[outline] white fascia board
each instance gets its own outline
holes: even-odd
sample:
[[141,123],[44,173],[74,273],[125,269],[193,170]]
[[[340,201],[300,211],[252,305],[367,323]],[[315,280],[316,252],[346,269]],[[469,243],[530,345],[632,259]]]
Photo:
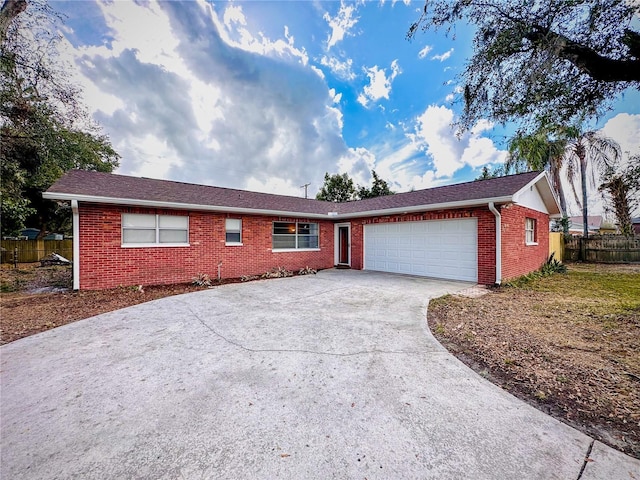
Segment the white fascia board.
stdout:
[[483,206],[487,206],[489,202],[493,202],[497,204],[509,203],[513,201],[513,196],[505,196],[503,197],[498,197],[483,199],[461,201],[440,203],[438,204],[420,205],[378,210],[365,211],[346,214],[338,214],[337,219],[345,219],[362,217],[383,216],[439,210]]
[[51,192],[43,192],[43,198],[47,199],[119,205],[174,209],[206,211],[226,213],[241,213],[259,215],[285,216],[337,220],[363,217],[382,216],[438,210],[470,207],[485,206],[490,202],[497,204],[513,202],[513,196],[508,196],[423,205],[419,205],[341,214],[333,212],[328,212],[324,214],[257,209],[234,207],[156,201],[71,194],[66,194]]
[[329,214],[323,214],[260,209],[194,204],[133,199],[105,197],[71,194],[61,194],[53,192],[43,192],[43,198],[54,200],[62,200],[93,203],[158,208],[206,211],[226,213],[241,213],[259,215],[285,216],[324,219],[328,218]]
[[546,205],[550,215],[552,216],[561,213],[560,205],[552,186],[546,171],[543,171],[526,185],[515,193],[513,197],[515,203],[518,203],[518,197],[534,185],[536,184],[541,196]]

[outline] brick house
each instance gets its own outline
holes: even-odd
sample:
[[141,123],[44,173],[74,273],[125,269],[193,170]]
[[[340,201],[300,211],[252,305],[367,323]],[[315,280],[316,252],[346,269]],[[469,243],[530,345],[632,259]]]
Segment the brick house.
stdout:
[[67,173],[42,195],[45,199],[71,201],[74,233],[74,289],[102,289],[125,285],[144,285],[188,282],[199,273],[230,278],[263,273],[278,265],[293,271],[308,266],[319,270],[340,265],[354,268],[493,284],[536,270],[548,257],[549,217],[559,215],[558,203],[545,173],[534,172],[440,187],[339,204],[310,199],[135,177],[76,170]]

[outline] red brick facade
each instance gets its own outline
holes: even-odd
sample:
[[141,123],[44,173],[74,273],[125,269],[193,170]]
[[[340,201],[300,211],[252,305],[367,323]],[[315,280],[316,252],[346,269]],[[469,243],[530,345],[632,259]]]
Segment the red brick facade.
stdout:
[[[334,221],[316,219],[225,214],[219,213],[103,205],[82,203],[79,209],[80,247],[80,289],[100,289],[139,284],[147,285],[190,282],[197,274],[205,273],[214,278],[218,276],[218,264],[222,278],[235,278],[245,275],[261,274],[274,267],[282,266],[290,270],[297,270],[307,266],[318,269],[331,268],[334,264]],[[500,208],[502,219],[502,279],[513,278],[537,269],[548,257],[548,215],[515,205],[507,205]],[[481,207],[433,211],[416,214],[382,216],[338,221],[351,224],[351,266],[355,269],[363,269],[363,233],[365,224],[465,218],[478,218],[478,284],[491,284],[495,282],[495,215],[485,206]],[[171,247],[122,247],[122,213],[144,213],[166,215],[189,215],[189,246]],[[318,223],[320,249],[316,251],[272,252],[272,221],[297,221]],[[242,246],[225,246],[225,218],[242,218]],[[536,219],[536,245],[525,245],[525,218]]]
[[[272,222],[295,220],[291,218],[219,214],[208,212],[185,211],[86,204],[81,204],[79,209],[80,225],[80,289],[101,289],[140,284],[146,285],[190,282],[198,274],[205,273],[216,279],[220,262],[220,273],[223,278],[237,278],[244,275],[261,274],[274,267],[282,266],[290,270],[298,270],[307,266],[317,269],[329,268],[334,265],[334,227],[332,221],[321,221],[301,218],[296,220],[319,223],[320,251],[272,252]],[[167,215],[189,215],[189,246],[173,247],[122,247],[121,220],[122,213],[145,213]],[[225,218],[242,218],[242,246],[225,246],[225,222]]]
[[[512,279],[538,269],[549,257],[549,220],[548,215],[525,207],[514,205],[505,205],[500,210],[502,218],[502,280]],[[526,217],[536,220],[535,245],[526,245],[525,232],[525,227]]]

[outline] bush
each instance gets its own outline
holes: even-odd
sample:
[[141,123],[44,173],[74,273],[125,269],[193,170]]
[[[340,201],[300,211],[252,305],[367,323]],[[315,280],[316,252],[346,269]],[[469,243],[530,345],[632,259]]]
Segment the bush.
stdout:
[[544,277],[550,276],[557,273],[565,274],[567,271],[567,266],[554,258],[554,254],[552,253],[547,261],[537,270],[517,278],[504,283],[503,286],[508,287],[522,287],[534,280]]
[[199,273],[197,276],[192,279],[192,284],[196,286],[203,287],[208,287],[212,285],[212,282],[209,275],[205,273]]

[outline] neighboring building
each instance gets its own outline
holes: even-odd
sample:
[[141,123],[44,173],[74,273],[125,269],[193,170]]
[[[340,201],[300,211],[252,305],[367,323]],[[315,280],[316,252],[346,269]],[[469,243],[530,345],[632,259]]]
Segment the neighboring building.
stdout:
[[632,218],[632,224],[635,235],[640,235],[640,217],[634,217],[636,218]]
[[[570,216],[569,219],[569,234],[574,235],[583,235],[583,226],[584,224],[582,216]],[[603,218],[600,214],[595,216],[588,216],[588,234],[598,234],[603,224]]]
[[559,216],[560,210],[546,174],[534,172],[343,203],[334,203],[302,198],[86,171],[70,171],[43,194],[44,198],[70,201],[73,213],[74,243],[74,289],[100,289],[126,285],[188,282],[200,272],[216,277],[219,268],[223,279],[263,273],[278,265],[294,271],[307,266],[320,269],[341,265],[353,268],[452,279],[491,284],[522,275],[538,268],[548,257],[549,216]]

